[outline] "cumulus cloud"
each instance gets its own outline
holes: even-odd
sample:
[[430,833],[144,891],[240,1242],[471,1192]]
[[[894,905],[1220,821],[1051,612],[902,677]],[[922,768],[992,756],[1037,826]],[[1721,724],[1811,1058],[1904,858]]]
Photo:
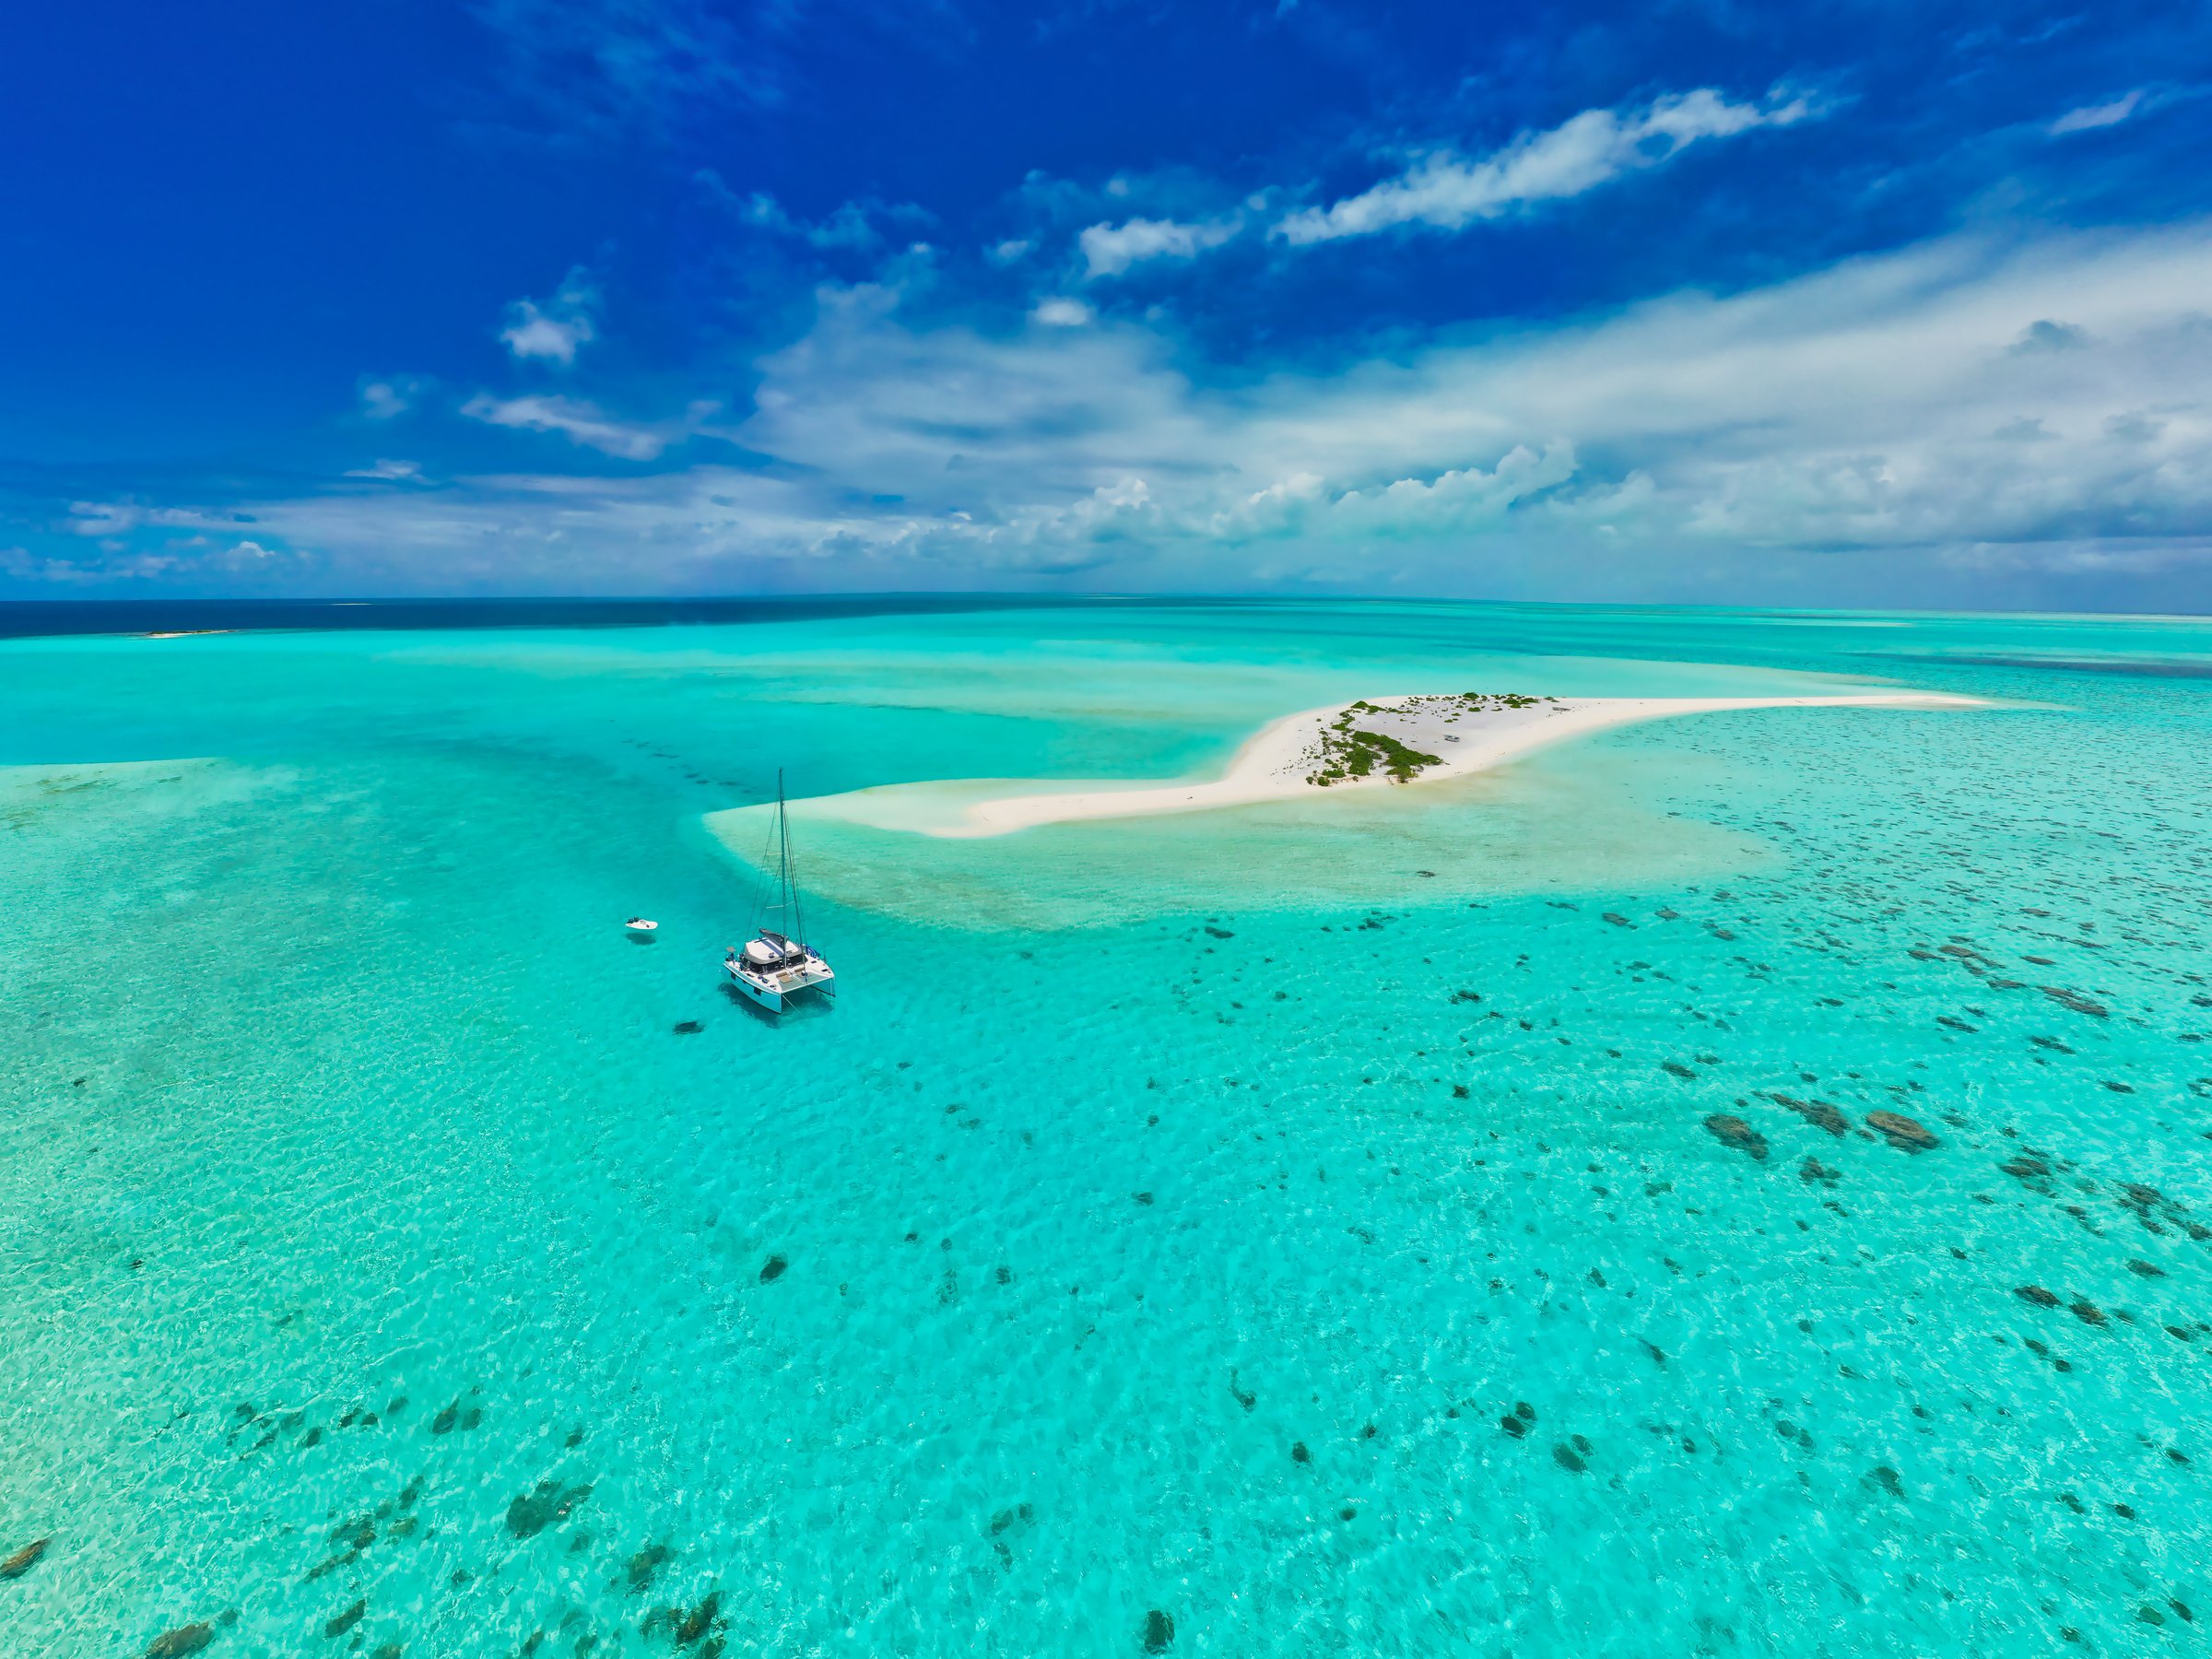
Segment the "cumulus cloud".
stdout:
[[1818,112],[1807,97],[1772,98],[1759,103],[1733,101],[1712,88],[1663,97],[1640,111],[1587,110],[1549,130],[1523,132],[1503,148],[1472,160],[1448,149],[1431,151],[1392,178],[1332,205],[1293,212],[1276,224],[1273,234],[1295,245],[1367,235],[1410,223],[1451,229],[1533,204],[1579,195],[1631,171],[1660,165],[1699,141],[1796,124]]
[[888,302],[832,304],[806,340],[761,362],[762,403],[735,436],[748,449],[891,498],[873,534],[981,560],[1112,523],[1151,559],[1239,569],[1258,542],[1392,546],[1406,566],[1438,573],[1501,547],[1587,547],[1599,534],[1661,557],[1686,549],[1925,548],[1994,542],[2059,547],[2092,538],[2181,544],[2212,518],[2212,332],[2201,299],[2212,287],[2212,224],[2163,231],[2006,244],[1958,237],[1722,300],[1685,294],[1567,324],[1448,344],[1331,375],[1287,374],[1211,389],[1186,377],[1170,339],[1126,323],[994,340],[966,330],[907,328]]
[[2144,97],[2142,89],[2136,89],[2111,102],[2077,108],[2053,121],[2047,130],[2053,136],[2112,126],[2127,120],[2136,112]]
[[1080,327],[1089,324],[1095,319],[1091,307],[1080,300],[1063,297],[1043,299],[1030,312],[1032,320],[1048,326],[1060,327]]
[[1189,259],[1234,237],[1241,227],[1235,218],[1201,223],[1181,223],[1171,220],[1136,218],[1117,225],[1096,223],[1082,230],[1077,240],[1091,279],[1120,275],[1139,263],[1160,258]]
[[1500,525],[1517,506],[1572,479],[1578,471],[1572,444],[1555,439],[1538,450],[1517,443],[1487,470],[1477,465],[1446,469],[1430,477],[1406,477],[1378,487],[1346,490],[1330,500],[1324,529],[1334,536],[1421,538]]
[[571,270],[553,297],[542,304],[525,298],[509,307],[508,321],[500,336],[516,359],[543,360],[564,368],[572,365],[580,348],[596,336],[592,313],[598,304],[598,295],[582,266]]

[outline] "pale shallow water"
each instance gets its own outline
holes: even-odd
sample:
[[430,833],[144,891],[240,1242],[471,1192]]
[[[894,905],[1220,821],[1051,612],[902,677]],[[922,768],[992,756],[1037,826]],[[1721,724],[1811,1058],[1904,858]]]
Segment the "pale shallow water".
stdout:
[[[2212,625],[2174,622],[1269,605],[883,616],[626,630],[297,633],[0,643],[0,1078],[10,1154],[0,1169],[0,1555],[50,1535],[47,1554],[0,1590],[0,1653],[125,1655],[196,1619],[224,1654],[1144,1653],[2166,1653],[2210,1621],[2211,1415]],[[935,779],[1203,773],[1267,717],[1346,696],[1427,688],[1682,696],[1828,690],[1868,679],[1994,697],[1988,712],[1759,710],[1613,733],[1457,785],[955,841],[801,820],[814,932],[841,971],[840,1002],[771,1024],[723,994],[714,964],[745,923],[752,877],[704,819],[761,800],[782,764],[804,795]],[[1906,1112],[1943,1143],[1912,1155],[1856,1130],[1871,1110]],[[1765,1137],[1761,1162],[1705,1130],[1720,1112]],[[1840,1138],[1771,1100],[1775,1091],[1848,1114]]]

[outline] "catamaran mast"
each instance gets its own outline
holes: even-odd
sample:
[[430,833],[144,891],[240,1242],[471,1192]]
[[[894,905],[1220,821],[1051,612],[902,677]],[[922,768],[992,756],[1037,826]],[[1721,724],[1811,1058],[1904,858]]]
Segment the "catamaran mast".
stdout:
[[791,936],[794,942],[803,944],[806,937],[798,891],[792,863],[782,769],[778,770],[778,822],[780,837],[780,877],[783,904],[788,907],[793,929]]

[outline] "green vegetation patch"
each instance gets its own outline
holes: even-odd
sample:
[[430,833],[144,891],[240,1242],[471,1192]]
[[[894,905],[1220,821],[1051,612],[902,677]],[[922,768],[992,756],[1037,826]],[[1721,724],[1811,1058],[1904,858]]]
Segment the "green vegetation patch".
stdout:
[[1397,782],[1409,782],[1425,768],[1441,764],[1441,757],[1418,751],[1382,733],[1332,727],[1323,732],[1321,765],[1307,781],[1324,787],[1348,777],[1364,778],[1379,769]]
[[1462,714],[1535,707],[1558,700],[1518,694],[1466,694],[1410,697],[1389,710],[1363,700],[1352,702],[1321,731],[1315,768],[1306,781],[1322,788],[1349,779],[1370,778],[1379,771],[1398,783],[1410,782],[1427,768],[1442,764],[1441,757],[1418,751],[1387,734],[1354,727],[1353,721],[1363,716],[1444,712],[1445,724],[1454,723]]

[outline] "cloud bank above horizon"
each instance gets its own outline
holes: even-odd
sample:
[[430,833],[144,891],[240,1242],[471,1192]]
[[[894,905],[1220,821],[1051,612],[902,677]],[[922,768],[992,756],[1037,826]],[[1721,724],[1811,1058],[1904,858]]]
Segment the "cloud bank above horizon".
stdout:
[[[2212,607],[2212,190],[2177,164],[2207,112],[2174,68],[2212,37],[2124,13],[2096,44],[2056,36],[1870,29],[1865,54],[1841,60],[1815,18],[1752,39],[1595,11],[1511,39],[1467,30],[1457,61],[1325,8],[1224,8],[1153,65],[1135,18],[1118,21],[1135,111],[1067,100],[1069,41],[1099,53],[1101,18],[1072,10],[1038,30],[947,7],[922,41],[911,13],[853,10],[843,22],[899,41],[862,67],[782,12],[670,4],[545,8],[487,6],[420,134],[423,159],[547,178],[554,200],[431,211],[443,268],[418,291],[301,265],[289,286],[363,307],[359,330],[301,330],[304,368],[274,324],[208,425],[162,416],[187,345],[113,365],[112,418],[62,418],[15,408],[0,583],[6,596],[997,588],[1391,593],[1746,603]],[[994,124],[828,135],[826,123],[896,88],[1026,72],[1049,83]],[[1273,78],[1200,115],[1166,107],[1180,81],[1258,41]],[[1931,113],[1921,98],[1971,44],[1986,74],[1974,107]],[[1317,102],[1316,64],[1359,65]],[[814,136],[803,166],[768,152]]]

